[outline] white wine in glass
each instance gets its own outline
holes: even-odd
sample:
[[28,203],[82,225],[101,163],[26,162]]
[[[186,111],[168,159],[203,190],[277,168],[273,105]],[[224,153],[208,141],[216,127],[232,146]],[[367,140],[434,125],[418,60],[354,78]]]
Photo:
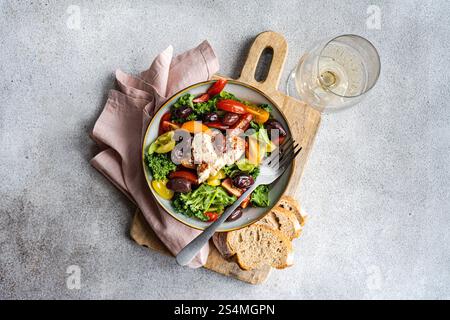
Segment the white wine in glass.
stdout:
[[301,58],[298,64],[289,77],[287,85],[287,93],[302,100],[322,112],[331,112],[341,110],[356,104],[375,84],[380,72],[380,59],[376,49],[368,40],[356,35],[341,35],[330,40],[319,42]]

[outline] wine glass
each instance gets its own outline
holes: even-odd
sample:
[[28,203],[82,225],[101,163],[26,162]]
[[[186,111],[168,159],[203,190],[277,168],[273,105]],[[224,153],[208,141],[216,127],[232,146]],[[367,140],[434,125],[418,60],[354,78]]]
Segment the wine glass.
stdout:
[[290,75],[287,82],[287,94],[300,99],[321,112],[330,113],[345,109],[359,102],[362,98],[376,84],[380,71],[380,60],[377,50],[367,39],[357,35],[348,34],[338,36],[333,39],[319,42],[303,55],[298,64]]

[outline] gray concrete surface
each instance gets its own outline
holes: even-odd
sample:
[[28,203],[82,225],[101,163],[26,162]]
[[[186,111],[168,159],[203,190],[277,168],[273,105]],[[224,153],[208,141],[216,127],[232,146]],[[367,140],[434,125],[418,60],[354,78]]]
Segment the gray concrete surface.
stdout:
[[[0,180],[0,299],[23,298],[56,298],[69,299],[92,298],[218,299],[415,298],[450,298],[450,231],[449,181],[450,145],[449,96],[450,4],[446,1],[235,1],[2,1],[0,5]],[[376,88],[363,103],[345,112],[324,117],[301,187],[300,200],[310,218],[303,236],[296,244],[296,265],[289,269],[274,272],[265,285],[253,286],[203,270],[193,270],[177,266],[174,260],[136,245],[128,238],[128,230],[134,209],[130,202],[87,163],[97,150],[87,136],[104,103],[107,90],[112,87],[113,71],[119,67],[132,73],[146,68],[156,54],[171,43],[179,53],[208,38],[218,54],[223,75],[237,76],[250,43],[256,34],[269,29],[283,33],[291,46],[283,80],[302,53],[316,39],[344,33],[356,33],[371,39],[379,50],[382,61],[382,73]],[[378,5],[381,16],[381,30],[367,28],[367,7],[372,4]],[[80,266],[82,288],[71,290],[66,286],[70,264]],[[74,29],[73,8],[80,7],[80,29]]]

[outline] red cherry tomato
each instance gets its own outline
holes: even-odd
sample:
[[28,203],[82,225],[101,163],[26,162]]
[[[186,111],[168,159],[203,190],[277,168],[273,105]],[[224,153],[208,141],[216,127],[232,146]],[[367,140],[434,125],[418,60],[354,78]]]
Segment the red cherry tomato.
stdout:
[[162,134],[165,133],[169,131],[175,130],[181,128],[178,125],[172,122],[168,121],[163,121],[160,126],[160,132],[158,133]]
[[198,179],[196,174],[195,174],[192,172],[184,170],[178,170],[180,171],[175,171],[170,173],[169,176],[170,179],[179,178],[183,178],[195,184],[197,184]]
[[225,130],[229,128],[229,126],[225,125],[219,121],[213,121],[215,122],[204,123],[210,128],[217,128],[215,129]]
[[225,99],[217,102],[217,108],[221,110],[238,114],[243,114],[247,113],[245,107],[245,105],[237,101],[229,99]]
[[205,215],[209,218],[208,222],[212,222],[217,220],[219,216],[219,214],[211,212],[205,212]]
[[[171,114],[170,112],[166,112],[161,118],[159,128],[159,135],[160,135],[170,130],[164,130],[167,129],[167,124],[163,123],[165,122],[169,122],[171,118]],[[164,125],[165,127],[165,128],[163,127]]]
[[202,94],[193,99],[194,104],[195,103],[199,103],[208,101],[210,97],[209,94],[205,93],[206,94]]
[[227,83],[227,80],[225,79],[219,79],[208,89],[207,94],[212,97],[220,93],[224,88]]

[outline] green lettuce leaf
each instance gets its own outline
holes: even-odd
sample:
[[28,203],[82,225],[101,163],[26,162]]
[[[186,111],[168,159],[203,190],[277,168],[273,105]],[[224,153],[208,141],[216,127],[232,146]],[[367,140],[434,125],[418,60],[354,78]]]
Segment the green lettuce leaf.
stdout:
[[252,192],[251,197],[251,202],[254,206],[261,207],[265,207],[269,206],[269,187],[266,185],[260,185]]
[[177,194],[173,202],[173,205],[176,211],[191,217],[194,216],[203,221],[208,221],[209,218],[204,213],[210,211],[221,212],[228,206],[235,202],[237,198],[233,196],[229,196],[227,192],[220,186],[215,187],[206,184],[202,184],[195,190],[188,193],[181,193]]

